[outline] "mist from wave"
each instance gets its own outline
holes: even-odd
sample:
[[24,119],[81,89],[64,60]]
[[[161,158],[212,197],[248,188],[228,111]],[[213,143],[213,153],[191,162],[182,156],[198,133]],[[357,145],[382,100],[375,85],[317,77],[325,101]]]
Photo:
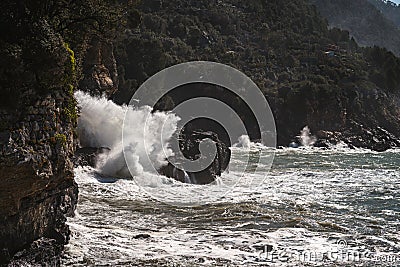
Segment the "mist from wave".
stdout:
[[[140,107],[128,106],[120,106],[104,98],[93,97],[86,93],[79,91],[75,93],[80,111],[80,117],[78,121],[78,134],[82,145],[90,147],[106,147],[111,149],[110,152],[100,155],[97,160],[97,166],[98,172],[104,175],[113,177],[128,178],[134,175],[141,175],[145,172],[153,172],[154,168],[159,168],[167,163],[166,158],[173,155],[172,150],[168,149],[168,142],[174,132],[176,131],[179,118],[171,113],[159,112],[152,112],[152,108],[147,106]],[[134,122],[133,127],[124,127],[126,116]],[[132,140],[125,147],[123,146],[122,137],[126,140]],[[129,161],[125,161],[125,156],[130,157]],[[130,162],[129,169],[126,162]]]

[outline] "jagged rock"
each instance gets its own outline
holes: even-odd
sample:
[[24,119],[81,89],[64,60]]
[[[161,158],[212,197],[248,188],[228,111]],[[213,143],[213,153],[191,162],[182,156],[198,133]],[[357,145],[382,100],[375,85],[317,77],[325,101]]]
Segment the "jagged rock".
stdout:
[[[72,157],[75,147],[73,132],[76,123],[74,117],[75,108],[73,96],[69,90],[73,82],[71,70],[71,55],[61,37],[53,31],[45,20],[26,25],[23,32],[26,36],[17,61],[21,63],[16,67],[2,61],[0,65],[1,73],[8,72],[7,76],[1,75],[0,92],[7,92],[11,86],[14,98],[12,103],[7,103],[0,106],[0,177],[1,181],[0,192],[0,264],[7,263],[12,260],[9,266],[56,265],[60,251],[69,239],[69,229],[66,223],[66,216],[72,216],[77,205],[78,187],[74,180]],[[12,45],[1,42],[0,53],[4,53]],[[41,241],[31,243],[41,238],[46,239],[47,246],[40,245]],[[15,254],[25,248],[25,252]]]
[[[202,171],[198,172],[187,172],[188,177],[191,182],[198,184],[208,184],[215,181],[216,177],[221,175],[224,170],[228,167],[231,153],[230,149],[221,141],[215,133],[211,132],[194,131],[186,134],[181,134],[179,142],[181,152],[187,159],[194,160],[198,159],[200,156],[199,145],[202,140],[209,139],[215,143],[217,150],[216,156],[213,162],[206,168]],[[160,173],[170,178],[174,178],[179,181],[184,182],[188,182],[185,178],[185,172],[169,163],[168,165],[160,169]]]
[[74,157],[74,165],[75,167],[82,166],[87,166],[96,167],[96,160],[99,154],[101,154],[106,153],[110,151],[110,149],[105,147],[98,148],[92,147],[84,147],[76,150]]
[[21,251],[15,254],[10,264],[8,264],[8,267],[26,266],[27,263],[29,263],[29,266],[43,266],[43,263],[45,263],[49,266],[60,266],[60,259],[59,255],[62,251],[63,247],[59,244],[54,239],[44,238],[40,238]]
[[380,152],[384,151],[391,148],[400,146],[400,140],[393,134],[389,132],[381,127],[369,127],[353,120],[348,123],[348,128],[342,132],[318,131],[316,136],[318,139],[314,146],[317,147],[324,147],[328,148],[332,144],[334,145],[340,142],[347,144],[349,148],[366,148]]
[[118,75],[116,61],[114,57],[113,44],[93,38],[90,44],[90,48],[87,50],[82,68],[83,78],[79,84],[79,89],[89,93],[94,96],[100,96],[111,97],[118,89]]
[[139,239],[146,239],[152,237],[148,234],[138,234],[136,235],[132,238]]
[[400,147],[400,141],[395,135],[380,127],[369,127],[355,121],[351,121],[351,125],[352,129],[344,133],[344,139],[343,141],[347,144],[355,147],[368,148],[379,152],[384,151],[393,147]]

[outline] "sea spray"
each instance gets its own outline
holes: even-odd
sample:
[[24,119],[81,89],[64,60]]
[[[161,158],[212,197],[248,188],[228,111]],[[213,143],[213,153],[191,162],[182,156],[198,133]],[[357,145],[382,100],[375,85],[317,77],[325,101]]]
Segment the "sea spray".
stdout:
[[244,149],[242,150],[246,151],[251,150],[256,149],[254,150],[264,149],[268,149],[268,147],[264,146],[262,143],[258,142],[252,142],[249,136],[247,135],[242,135],[238,138],[238,142],[233,145],[234,148]]
[[238,143],[234,144],[234,147],[239,147],[247,149],[250,149],[251,145],[252,144],[248,135],[243,135],[238,138]]
[[305,126],[301,131],[299,136],[300,140],[302,146],[312,146],[317,140],[315,136],[311,135],[311,134],[310,130],[308,126]]
[[[107,99],[93,97],[83,92],[78,91],[75,95],[80,109],[80,117],[78,123],[78,130],[81,146],[100,147],[107,147],[111,149],[110,153],[99,155],[96,167],[101,174],[114,177],[128,178],[132,176],[140,175],[144,172],[154,172],[154,170],[166,164],[166,158],[173,155],[172,150],[168,148],[168,141],[176,130],[179,118],[171,113],[159,112],[152,113],[152,108],[147,106],[141,107],[125,106],[120,106]],[[122,144],[122,136],[128,140],[129,145],[124,148]],[[125,114],[129,114],[130,122],[124,121]],[[129,127],[123,127],[124,123],[128,123]],[[126,163],[129,162],[129,169]]]

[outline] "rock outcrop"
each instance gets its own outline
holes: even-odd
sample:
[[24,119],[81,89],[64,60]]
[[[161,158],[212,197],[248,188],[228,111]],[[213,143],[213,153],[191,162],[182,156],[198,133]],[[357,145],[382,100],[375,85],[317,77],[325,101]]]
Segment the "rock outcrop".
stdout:
[[94,96],[98,96],[111,97],[118,89],[118,75],[116,62],[113,50],[113,44],[109,41],[101,40],[98,38],[94,37],[89,44],[89,47],[83,59],[82,69],[83,79],[80,81],[79,86],[80,90],[87,92]]
[[[201,154],[199,148],[200,142],[206,139],[211,140],[216,147],[216,155],[212,162],[209,166],[205,166],[203,170],[198,172],[187,172],[174,166],[174,165],[170,163],[159,170],[160,174],[177,180],[183,183],[206,184],[212,183],[219,176],[225,171],[229,164],[231,152],[228,146],[218,138],[217,134],[212,132],[196,131],[191,131],[193,132],[179,135],[179,148],[185,158],[191,160],[197,160]],[[108,153],[111,149],[105,148],[84,147],[76,150],[74,158],[74,166],[87,166],[96,167],[96,160],[100,154]],[[173,160],[179,165],[179,159],[175,158]],[[174,154],[178,154],[176,150]]]
[[332,145],[335,145],[341,142],[345,144],[350,148],[366,148],[371,149],[375,151],[381,152],[394,147],[400,147],[400,139],[386,130],[380,127],[371,128],[355,121],[350,121],[349,123],[348,130],[341,132],[320,131],[315,135],[319,139],[312,145],[316,147],[321,147],[328,148]]
[[[160,173],[170,178],[173,178],[184,183],[207,184],[214,182],[217,176],[221,176],[228,166],[230,159],[231,151],[218,137],[214,132],[195,131],[180,135],[179,142],[180,150],[185,158],[191,160],[197,160],[201,154],[199,148],[200,141],[207,139],[212,140],[216,147],[216,155],[212,163],[201,171],[197,172],[185,172],[170,163],[166,167],[161,168]],[[175,161],[179,164],[179,159]]]

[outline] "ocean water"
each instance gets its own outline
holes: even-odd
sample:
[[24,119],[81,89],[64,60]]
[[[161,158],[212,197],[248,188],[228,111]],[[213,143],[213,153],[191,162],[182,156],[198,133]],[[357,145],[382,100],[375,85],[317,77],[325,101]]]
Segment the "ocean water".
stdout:
[[[159,191],[154,183],[149,191],[139,187],[133,179],[116,179],[112,176],[100,175],[94,168],[82,167],[75,169],[76,179],[80,189],[79,202],[75,217],[67,220],[72,232],[70,241],[65,250],[62,260],[63,266],[400,266],[400,151],[393,150],[380,153],[360,149],[352,150],[340,147],[330,150],[311,148],[289,149],[277,149],[271,170],[262,166],[254,173],[249,172],[247,177],[265,177],[264,182],[255,188],[240,182],[222,197],[202,206],[187,207],[170,205],[155,199],[147,193],[152,191],[167,192],[178,200],[184,197],[187,190],[198,187],[194,185],[177,186],[177,182],[164,179]],[[239,148],[234,148],[239,153],[234,153],[232,164],[244,163]],[[239,174],[232,171],[223,175],[223,179],[232,180],[238,179]]]

